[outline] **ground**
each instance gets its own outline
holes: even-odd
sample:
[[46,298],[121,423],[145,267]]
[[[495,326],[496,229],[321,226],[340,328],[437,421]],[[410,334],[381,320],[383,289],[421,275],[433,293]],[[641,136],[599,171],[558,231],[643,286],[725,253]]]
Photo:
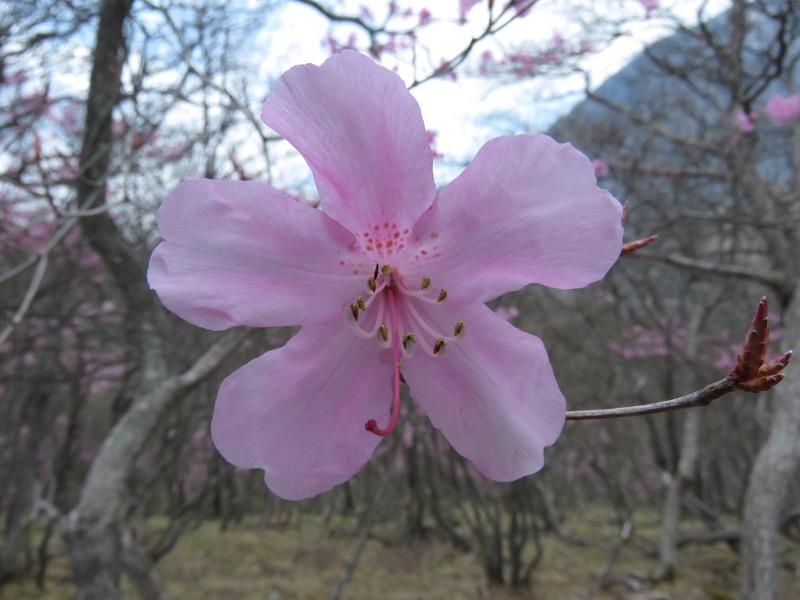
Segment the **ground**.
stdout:
[[[435,535],[410,543],[391,535],[391,529],[376,528],[377,539],[368,542],[356,572],[341,596],[345,599],[439,600],[450,599],[535,600],[729,600],[737,598],[737,555],[725,544],[686,547],[681,554],[682,565],[675,579],[652,587],[631,588],[656,569],[656,562],[647,554],[657,543],[658,524],[656,515],[638,515],[634,541],[624,546],[611,572],[617,583],[603,586],[599,574],[619,534],[610,512],[599,510],[571,514],[566,523],[566,540],[549,535],[544,538],[544,558],[534,574],[532,586],[522,591],[487,585],[478,554],[460,552]],[[344,520],[332,526],[325,526],[319,517],[304,515],[281,527],[260,528],[251,522],[222,532],[217,522],[207,522],[185,534],[173,551],[158,566],[171,600],[297,600],[327,598],[351,557],[357,542],[356,522]],[[45,589],[39,591],[30,580],[15,581],[0,590],[2,600],[60,600],[74,597],[67,562],[60,545],[52,545],[54,554]],[[800,598],[800,573],[782,572],[786,598]],[[785,558],[800,564],[800,547],[796,544],[786,546]],[[125,583],[125,598],[138,598],[129,581]]]

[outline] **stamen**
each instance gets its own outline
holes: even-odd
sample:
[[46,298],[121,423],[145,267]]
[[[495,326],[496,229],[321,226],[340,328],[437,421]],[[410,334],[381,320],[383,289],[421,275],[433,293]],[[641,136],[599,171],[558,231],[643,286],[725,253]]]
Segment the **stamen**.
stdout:
[[446,299],[447,295],[447,293],[446,289],[442,288],[439,293],[437,300],[437,302],[441,303],[442,302]]
[[358,309],[362,311],[366,311],[366,305],[365,300],[363,296],[359,296],[357,299],[356,304]]
[[[374,277],[370,277],[367,282],[368,288],[372,293],[376,292],[377,285],[376,278]],[[376,267],[376,274],[377,272],[377,265]]]
[[[351,327],[355,334],[364,339],[369,339],[374,338],[382,322],[384,311],[384,303],[378,303],[375,324],[370,330],[366,330],[357,322],[359,311],[356,303],[350,305],[349,310],[345,310],[345,317],[347,322]],[[368,300],[366,304],[370,304]]]
[[399,413],[400,391],[400,372],[399,333],[396,302],[393,288],[388,288],[387,293],[391,316],[393,357],[394,361],[393,386],[394,395],[393,399],[392,412],[389,424],[385,429],[381,429],[374,418],[369,420],[365,423],[365,429],[374,434],[383,437],[389,434],[395,427]]
[[464,338],[465,332],[465,324],[463,320],[456,321],[454,328],[454,338],[459,340]]
[[379,346],[386,348],[390,347],[389,346],[389,332],[388,328],[385,324],[381,324],[378,328],[378,333],[377,338]]
[[413,333],[407,333],[403,335],[402,342],[403,347],[404,351],[404,358],[411,358],[413,355],[416,343],[416,335]]
[[391,274],[391,267],[389,264],[385,264],[381,269],[381,274],[382,272],[383,276],[388,278]]
[[433,348],[433,356],[441,356],[443,353],[446,345],[445,338],[438,338],[435,342]]
[[431,280],[429,276],[425,275],[422,279],[420,289],[424,291],[428,288],[431,282]]

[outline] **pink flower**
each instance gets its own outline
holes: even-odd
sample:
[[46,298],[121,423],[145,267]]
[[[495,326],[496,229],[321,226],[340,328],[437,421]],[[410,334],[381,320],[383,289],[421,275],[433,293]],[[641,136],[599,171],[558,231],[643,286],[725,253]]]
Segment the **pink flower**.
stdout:
[[767,102],[765,109],[766,115],[771,122],[777,125],[784,126],[788,124],[790,120],[800,116],[800,95],[794,95],[787,97],[775,93]]
[[734,116],[734,124],[741,133],[751,133],[754,129],[754,123],[756,115],[752,113],[750,114],[746,113],[742,108],[738,108]]
[[495,313],[499,316],[508,321],[509,321],[519,316],[519,311],[516,306],[500,306],[495,309]]
[[639,0],[641,5],[645,9],[648,19],[654,11],[658,10],[659,6],[659,0]]
[[600,159],[593,159],[591,162],[595,172],[597,178],[607,177],[610,173],[610,168],[606,160]]
[[460,16],[461,22],[465,21],[468,13],[475,5],[480,3],[483,0],[459,0]]
[[239,467],[264,469],[267,486],[278,495],[291,500],[313,496],[349,479],[368,461],[383,436],[393,429],[398,415],[401,373],[414,399],[455,448],[491,479],[508,482],[542,468],[544,447],[556,441],[565,420],[565,405],[541,340],[512,326],[483,303],[532,282],[564,289],[584,286],[603,277],[621,252],[621,205],[607,192],[598,188],[590,161],[571,146],[537,134],[497,138],[487,143],[460,176],[438,193],[432,175],[432,157],[419,107],[399,77],[356,52],[342,52],[321,65],[294,66],[279,79],[263,107],[262,120],[299,150],[314,174],[322,209],[313,209],[260,182],[195,180],[182,183],[165,198],[156,218],[164,240],[152,254],[148,278],[164,304],[187,321],[214,330],[240,325],[260,327],[303,325],[299,332],[283,347],[255,359],[226,378],[219,392],[210,429],[215,445],[227,460]]

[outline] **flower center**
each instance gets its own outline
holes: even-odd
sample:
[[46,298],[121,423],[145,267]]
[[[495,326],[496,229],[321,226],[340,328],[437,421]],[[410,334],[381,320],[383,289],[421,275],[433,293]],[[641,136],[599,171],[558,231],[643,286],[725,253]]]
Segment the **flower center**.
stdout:
[[423,276],[418,289],[410,289],[405,286],[399,274],[388,264],[376,265],[374,276],[368,278],[365,289],[365,295],[360,296],[346,309],[345,316],[355,333],[361,337],[375,339],[380,348],[391,349],[393,368],[393,401],[390,421],[386,428],[380,428],[374,418],[366,422],[365,429],[379,436],[387,436],[396,424],[399,411],[401,368],[403,359],[410,359],[418,349],[434,357],[441,357],[447,345],[457,342],[464,337],[466,330],[464,321],[455,321],[452,335],[445,335],[425,318],[424,311],[420,310],[422,304],[439,305],[447,299],[447,290],[441,287],[438,292],[433,288],[430,276]]

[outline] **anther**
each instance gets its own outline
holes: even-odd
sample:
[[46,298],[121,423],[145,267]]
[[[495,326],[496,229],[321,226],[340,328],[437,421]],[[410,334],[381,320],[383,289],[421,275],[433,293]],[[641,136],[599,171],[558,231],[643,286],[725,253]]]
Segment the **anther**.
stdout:
[[431,280],[429,276],[426,275],[422,277],[421,285],[420,290],[425,290],[429,287]]
[[391,273],[391,268],[389,264],[385,264],[381,269],[381,273],[382,273],[384,277],[389,277]]
[[365,300],[363,296],[359,296],[357,299],[356,304],[358,309],[362,311],[366,310],[366,305]]
[[464,337],[465,333],[465,325],[464,321],[460,320],[455,323],[454,330],[454,338],[460,339]]
[[438,338],[435,342],[433,348],[433,356],[441,356],[444,351],[446,343],[444,338]]
[[437,300],[437,302],[442,302],[446,299],[447,295],[447,293],[446,289],[442,288],[439,293]]
[[354,303],[350,305],[350,310],[354,321],[357,321],[358,319],[359,308],[358,304]]
[[413,333],[405,333],[402,338],[402,344],[404,351],[404,355],[406,358],[410,358],[413,356],[414,350],[416,343],[416,335]]
[[368,287],[370,291],[374,293],[376,291],[377,287],[376,278],[372,277],[371,276],[368,280]]
[[378,329],[378,334],[377,336],[378,344],[383,347],[389,347],[389,329],[385,324],[381,324]]

